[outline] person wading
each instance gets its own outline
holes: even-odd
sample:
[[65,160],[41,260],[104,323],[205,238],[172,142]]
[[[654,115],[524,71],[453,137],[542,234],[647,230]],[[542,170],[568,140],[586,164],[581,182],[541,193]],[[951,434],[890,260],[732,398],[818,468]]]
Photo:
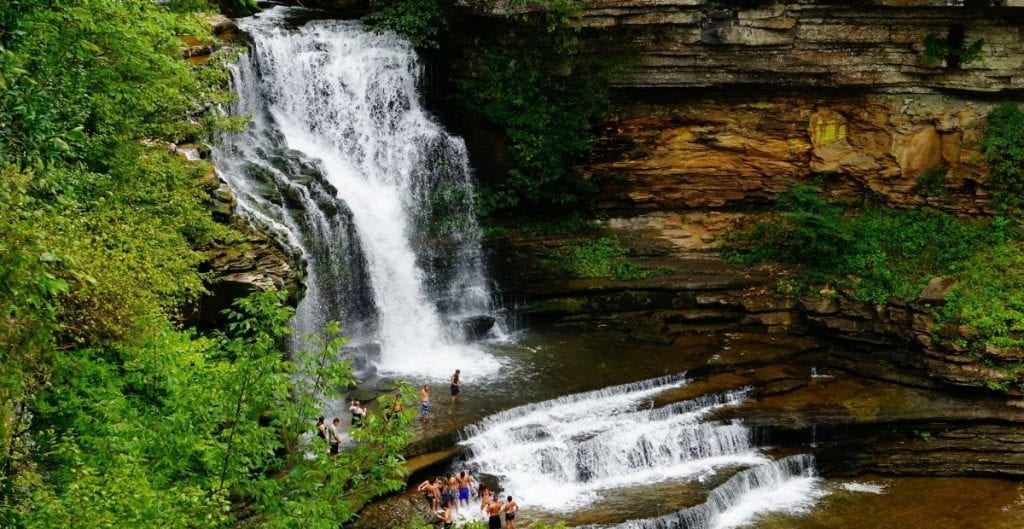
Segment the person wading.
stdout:
[[366,414],[366,410],[362,408],[359,400],[353,400],[349,410],[352,413],[351,424],[354,427],[358,427],[362,425],[362,422]]
[[514,521],[516,516],[516,513],[519,507],[515,500],[513,500],[512,496],[508,496],[507,501],[504,506],[503,509],[505,513],[506,529],[514,529],[515,525]]
[[324,442],[330,443],[328,436],[328,432],[327,428],[325,424],[325,416],[320,416],[317,421],[316,425],[317,429],[317,436],[324,440]]
[[335,416],[328,430],[330,450],[330,454],[333,459],[337,459],[342,439],[340,431],[340,419]]
[[458,400],[461,389],[460,371],[458,368],[454,373],[451,379],[450,389],[452,401],[453,403]]
[[462,506],[469,507],[470,494],[471,490],[471,479],[466,471],[461,471],[459,476],[457,479],[458,485],[459,501],[460,509]]
[[443,529],[451,529],[453,525],[453,518],[452,514],[451,507],[446,505],[441,512],[435,513],[436,518],[441,522]]
[[501,519],[500,514],[502,506],[498,501],[495,494],[486,509],[488,517],[488,529],[501,529]]
[[424,385],[420,391],[420,421],[426,421],[428,417],[430,405],[430,390],[428,385]]

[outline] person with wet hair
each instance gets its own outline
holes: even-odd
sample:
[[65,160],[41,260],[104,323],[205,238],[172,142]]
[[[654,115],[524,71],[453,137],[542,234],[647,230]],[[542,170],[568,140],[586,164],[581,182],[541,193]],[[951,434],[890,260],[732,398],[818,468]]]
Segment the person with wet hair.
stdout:
[[457,479],[458,485],[458,498],[460,506],[468,507],[470,498],[471,486],[471,479],[467,472],[463,470],[460,473]]
[[490,502],[491,497],[492,493],[488,487],[484,485],[480,485],[479,489],[479,493],[481,501],[480,509],[486,519],[487,508]]
[[420,417],[419,417],[421,421],[426,421],[428,417],[430,405],[430,390],[429,386],[425,384],[422,387],[420,391]]
[[329,444],[328,435],[328,431],[325,422],[325,416],[320,416],[317,420],[316,426],[317,428],[317,433],[316,435]]
[[508,496],[503,509],[505,513],[506,529],[514,529],[515,525],[514,520],[519,507],[518,505],[512,496]]
[[431,510],[436,512],[438,501],[435,492],[435,480],[427,479],[422,482],[417,486],[416,490],[423,493],[426,500]]
[[492,496],[491,501],[487,506],[486,513],[488,516],[488,529],[501,529],[501,519],[500,514],[502,509],[502,505],[498,500],[496,494]]
[[449,493],[449,499],[457,514],[459,511],[459,481],[457,477],[451,474],[447,474],[447,485]]
[[458,400],[461,389],[460,370],[456,369],[451,379],[450,389],[452,401],[453,403]]

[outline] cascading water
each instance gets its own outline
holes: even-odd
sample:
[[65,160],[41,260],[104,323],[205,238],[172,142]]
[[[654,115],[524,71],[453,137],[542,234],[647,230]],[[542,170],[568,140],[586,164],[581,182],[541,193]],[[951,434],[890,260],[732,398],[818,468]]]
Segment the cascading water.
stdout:
[[[738,422],[707,421],[706,416],[716,409],[739,404],[747,398],[744,391],[708,395],[650,410],[651,399],[660,392],[686,384],[682,376],[677,375],[562,397],[497,413],[466,429],[464,441],[471,455],[467,463],[478,472],[498,476],[503,487],[523,504],[557,512],[567,512],[600,501],[608,491],[658,482],[700,479],[724,467],[747,467],[710,493],[707,503],[651,520],[634,520],[620,526],[624,529],[704,529],[732,527],[754,515],[775,508],[792,510],[813,502],[817,493],[811,456],[795,456],[775,461],[756,446],[751,431]],[[766,494],[770,502],[761,501]]]
[[293,322],[299,337],[333,319],[344,322],[346,333],[364,341],[379,340],[382,352],[377,367],[387,372],[445,377],[458,367],[469,375],[496,371],[498,362],[462,343],[459,334],[459,319],[491,313],[490,294],[485,282],[468,157],[463,142],[440,128],[419,105],[417,87],[420,65],[412,46],[393,35],[368,32],[355,21],[313,20],[295,25],[291,19],[305,11],[278,7],[238,22],[251,38],[251,51],[233,66],[233,82],[239,97],[231,113],[253,117],[245,133],[226,136],[213,152],[218,172],[235,192],[241,212],[285,241],[307,262],[307,291]]

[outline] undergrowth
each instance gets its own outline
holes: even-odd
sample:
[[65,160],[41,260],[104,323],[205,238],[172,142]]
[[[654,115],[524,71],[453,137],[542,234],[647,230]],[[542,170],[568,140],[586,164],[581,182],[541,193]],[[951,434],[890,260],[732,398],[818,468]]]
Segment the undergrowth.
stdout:
[[628,253],[617,237],[604,237],[594,240],[585,241],[567,246],[555,252],[543,263],[552,268],[558,269],[580,278],[611,278],[621,280],[637,280],[666,274],[668,270],[659,268],[655,269],[645,268],[630,262],[625,258]]

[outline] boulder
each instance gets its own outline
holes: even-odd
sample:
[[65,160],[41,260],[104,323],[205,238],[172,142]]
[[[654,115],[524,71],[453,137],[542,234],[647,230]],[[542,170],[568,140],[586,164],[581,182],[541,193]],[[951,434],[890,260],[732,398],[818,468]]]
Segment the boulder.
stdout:
[[930,280],[919,296],[919,301],[926,303],[944,303],[946,298],[956,284],[956,279],[949,277],[935,277]]

